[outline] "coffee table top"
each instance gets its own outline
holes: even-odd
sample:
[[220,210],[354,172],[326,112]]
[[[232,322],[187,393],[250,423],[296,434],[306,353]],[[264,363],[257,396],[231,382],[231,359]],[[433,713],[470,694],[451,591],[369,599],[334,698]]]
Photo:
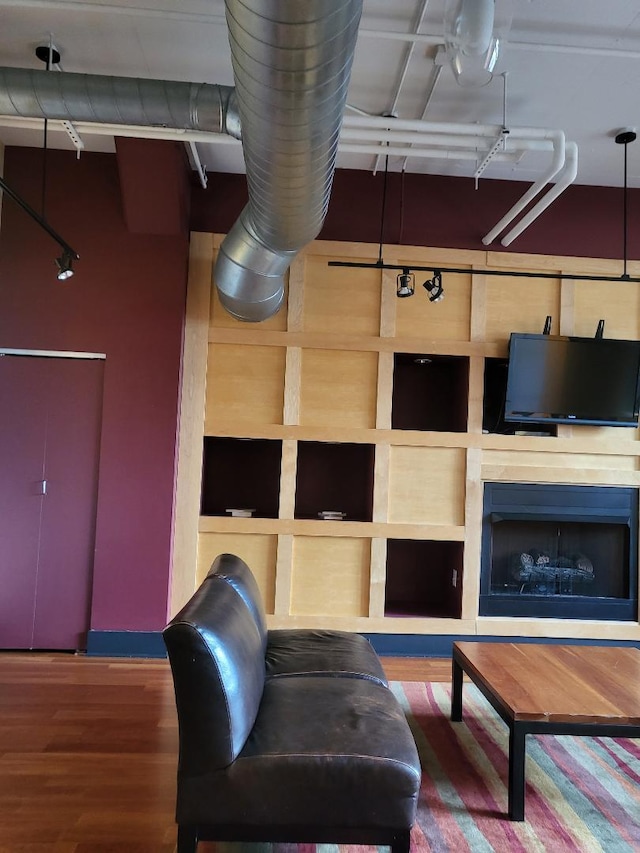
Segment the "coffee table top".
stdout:
[[549,722],[621,724],[640,725],[640,649],[627,647],[574,645],[477,642],[454,642],[453,656],[478,686],[489,692],[510,719]]

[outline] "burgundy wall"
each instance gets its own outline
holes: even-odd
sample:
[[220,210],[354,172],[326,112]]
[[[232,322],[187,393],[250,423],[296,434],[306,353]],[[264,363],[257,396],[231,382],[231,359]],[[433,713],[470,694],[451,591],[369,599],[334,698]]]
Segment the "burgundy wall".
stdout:
[[[158,630],[166,623],[169,583],[170,545],[180,365],[188,253],[188,234],[153,236],[128,233],[123,218],[116,158],[112,155],[83,153],[80,161],[70,152],[48,151],[46,215],[53,228],[80,254],[75,276],[66,282],[56,281],[54,259],[60,253],[57,244],[10,199],[3,198],[0,240],[0,346],[16,348],[106,352],[91,628],[101,630]],[[42,151],[9,147],[5,152],[4,180],[35,209],[40,211]]]
[[[481,240],[523,194],[528,185],[522,182],[481,180],[476,192],[473,179],[420,175],[388,174],[384,243],[486,250]],[[592,187],[575,184],[567,189],[507,250],[496,240],[490,248],[497,251],[609,258],[622,258],[623,192],[621,188]],[[384,176],[380,171],[375,177],[369,172],[337,170],[329,210],[320,238],[378,243],[380,238],[381,208]],[[244,175],[209,174],[209,187],[206,191],[194,186],[192,192],[191,226],[193,230],[226,233],[246,202],[246,185]],[[640,259],[640,189],[633,189],[629,192],[628,259]]]
[[[177,412],[188,251],[187,233],[157,236],[129,233],[124,222],[116,156],[84,153],[78,162],[71,152],[48,151],[46,213],[51,224],[81,255],[74,278],[65,283],[56,282],[54,262],[59,246],[8,198],[4,198],[0,239],[0,346],[20,348],[102,351],[106,354],[92,621],[93,630],[157,630],[164,625],[167,614]],[[400,175],[389,174],[384,242],[483,249],[481,238],[524,191],[523,183],[482,180],[476,192],[472,180]],[[621,257],[622,190],[576,186],[570,187],[510,249],[517,252]],[[383,175],[338,170],[327,220],[321,238],[378,243]],[[212,173],[207,191],[192,185],[191,229],[226,233],[247,201],[245,177]],[[34,207],[40,208],[42,151],[10,147],[5,153],[5,180]],[[629,208],[629,235],[640,233],[640,190],[631,190]],[[628,257],[640,259],[640,245],[631,235]]]

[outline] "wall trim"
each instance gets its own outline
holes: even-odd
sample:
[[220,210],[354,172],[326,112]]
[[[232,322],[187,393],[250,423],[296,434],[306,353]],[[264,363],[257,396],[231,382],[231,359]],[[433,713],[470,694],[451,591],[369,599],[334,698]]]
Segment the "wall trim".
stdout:
[[99,657],[124,657],[163,658],[167,655],[161,631],[110,631],[90,630],[87,639],[87,655]]
[[87,352],[44,350],[20,349],[0,347],[0,355],[28,356],[37,357],[60,358],[83,359],[91,359],[106,360],[106,353]]
[[[451,658],[453,641],[533,643],[631,647],[640,648],[640,641],[558,638],[509,637],[489,635],[463,635],[374,634],[362,633],[381,657]],[[161,631],[107,631],[89,630],[87,642],[87,655],[99,657],[122,657],[163,658],[167,656]]]
[[382,657],[415,657],[452,658],[452,646],[455,641],[483,642],[538,643],[561,645],[583,645],[633,647],[640,648],[640,641],[562,638],[526,637],[483,635],[428,635],[406,634],[362,634],[369,640],[377,653]]

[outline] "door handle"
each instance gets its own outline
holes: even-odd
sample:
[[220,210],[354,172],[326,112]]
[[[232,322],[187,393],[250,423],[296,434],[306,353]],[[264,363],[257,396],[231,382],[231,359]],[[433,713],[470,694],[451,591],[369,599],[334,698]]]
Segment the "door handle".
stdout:
[[48,494],[47,493],[47,486],[48,484],[46,479],[42,479],[44,480],[39,481],[39,494],[44,495]]

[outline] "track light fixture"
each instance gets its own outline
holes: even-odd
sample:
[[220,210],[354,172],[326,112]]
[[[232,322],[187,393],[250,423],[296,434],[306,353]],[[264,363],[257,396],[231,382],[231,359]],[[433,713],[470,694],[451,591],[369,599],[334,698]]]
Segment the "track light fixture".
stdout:
[[42,228],[59,244],[63,251],[61,256],[55,260],[58,270],[57,276],[58,280],[65,280],[73,275],[72,262],[75,259],[79,259],[79,255],[69,245],[48,223],[43,217],[39,214],[26,202],[0,177],[0,189],[11,198]]
[[401,273],[397,276],[397,288],[396,293],[397,297],[402,298],[413,296],[415,291],[415,277],[409,268],[403,268]]
[[444,291],[442,283],[442,274],[440,270],[434,270],[433,278],[427,280],[422,284],[429,294],[429,301],[434,302],[441,301],[444,297]]
[[73,257],[71,253],[67,250],[65,250],[60,257],[56,258],[56,265],[58,269],[57,277],[61,282],[73,276],[74,272],[72,267]]

